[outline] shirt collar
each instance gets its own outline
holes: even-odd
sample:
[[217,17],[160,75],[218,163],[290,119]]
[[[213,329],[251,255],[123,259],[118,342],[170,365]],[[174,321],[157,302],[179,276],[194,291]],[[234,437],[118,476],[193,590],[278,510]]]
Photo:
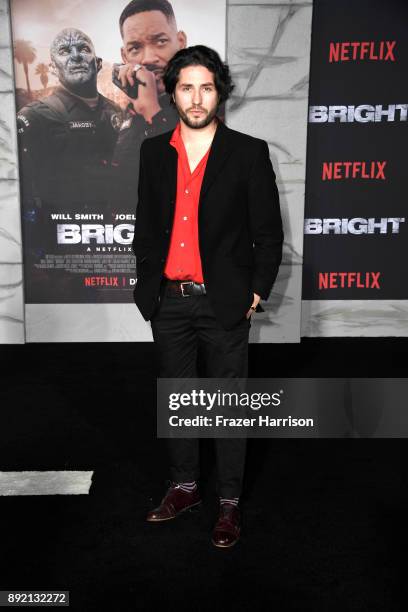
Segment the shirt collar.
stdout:
[[177,148],[177,146],[180,142],[181,138],[180,127],[181,129],[180,120],[173,132],[170,140],[170,144],[176,148]]
[[[177,125],[172,134],[169,143],[173,146],[177,148],[177,147],[182,140],[181,135],[181,123],[182,122],[178,121]],[[216,131],[217,131],[220,123],[221,123],[219,119],[217,117],[217,127]],[[211,148],[212,144],[210,147]]]

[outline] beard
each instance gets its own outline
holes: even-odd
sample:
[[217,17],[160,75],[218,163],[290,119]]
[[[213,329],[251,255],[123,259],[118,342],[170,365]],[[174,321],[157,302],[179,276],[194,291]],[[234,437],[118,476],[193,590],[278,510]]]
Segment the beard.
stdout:
[[209,111],[200,107],[199,110],[204,111],[205,115],[200,119],[193,119],[189,116],[188,112],[194,109],[190,109],[186,112],[181,109],[177,104],[175,104],[176,108],[181,119],[187,126],[193,129],[200,129],[205,127],[211,123],[216,115],[218,109],[218,105]]

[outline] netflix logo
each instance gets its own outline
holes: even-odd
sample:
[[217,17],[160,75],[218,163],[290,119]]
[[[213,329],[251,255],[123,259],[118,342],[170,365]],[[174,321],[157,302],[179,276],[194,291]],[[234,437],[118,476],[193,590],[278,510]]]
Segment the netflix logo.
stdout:
[[357,179],[386,180],[384,169],[385,171],[386,161],[336,161],[334,162],[323,162],[322,171],[322,180],[334,180]]
[[90,277],[84,277],[84,286],[98,286],[115,287],[119,287],[119,281],[118,277],[111,277],[94,276]]
[[318,277],[318,290],[355,288],[360,289],[380,289],[380,272],[319,272]]
[[356,42],[331,42],[329,46],[329,62],[358,61],[370,60],[371,61],[388,61],[395,62],[395,57],[394,52],[396,41],[382,41],[376,42],[372,41]]

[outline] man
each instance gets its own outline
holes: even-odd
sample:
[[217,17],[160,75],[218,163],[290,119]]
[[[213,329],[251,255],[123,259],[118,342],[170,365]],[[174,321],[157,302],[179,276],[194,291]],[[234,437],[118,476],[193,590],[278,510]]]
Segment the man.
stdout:
[[129,85],[134,86],[136,78],[140,82],[137,99],[129,98],[127,113],[121,129],[114,157],[114,163],[118,168],[120,191],[118,197],[121,207],[127,211],[130,202],[133,202],[137,189],[138,172],[134,170],[139,166],[139,153],[141,144],[145,138],[157,135],[174,128],[178,120],[177,112],[170,104],[170,100],[164,89],[163,74],[168,62],[176,52],[186,46],[186,34],[182,31],[178,31],[175,16],[171,4],[166,0],[132,0],[124,9],[119,20],[119,24],[123,42],[121,53],[124,65],[120,69],[119,78],[124,89]]
[[[232,87],[228,66],[223,64],[216,52],[204,46],[196,46],[179,51],[169,63],[163,79],[181,119],[175,130],[145,141],[141,149],[139,195],[133,248],[137,261],[137,282],[134,293],[135,302],[145,319],[150,320],[160,366],[160,376],[170,378],[193,378],[197,376],[197,349],[202,351],[207,376],[217,378],[246,378],[248,371],[248,338],[252,312],[259,308],[260,299],[268,298],[281,261],[283,236],[278,192],[266,142],[227,128],[216,116],[219,105],[227,99]],[[234,545],[240,536],[240,514],[238,503],[242,487],[245,456],[245,439],[215,439],[218,472],[217,489],[220,500],[219,516],[212,535],[213,544],[221,548]],[[200,503],[197,485],[198,471],[198,439],[173,439],[169,441],[172,484],[159,506],[148,514],[147,520],[152,522],[172,519],[181,512]]]
[[[55,223],[50,223],[50,213],[104,213],[105,223],[113,222],[107,207],[106,193],[111,184],[110,165],[121,122],[121,110],[97,91],[97,75],[102,66],[102,60],[96,56],[93,44],[89,37],[78,29],[68,28],[58,33],[50,46],[51,70],[58,78],[60,84],[52,95],[32,102],[19,111],[17,118],[21,174],[25,247],[25,253],[33,268],[26,277],[27,302],[41,302],[53,293],[56,300],[62,299],[64,291],[71,301],[76,301],[69,275],[62,270],[58,270],[59,285],[49,282],[48,273],[35,267],[48,248],[54,253],[57,242]],[[46,286],[46,297],[44,293],[43,281]],[[79,284],[82,280],[76,275]]]

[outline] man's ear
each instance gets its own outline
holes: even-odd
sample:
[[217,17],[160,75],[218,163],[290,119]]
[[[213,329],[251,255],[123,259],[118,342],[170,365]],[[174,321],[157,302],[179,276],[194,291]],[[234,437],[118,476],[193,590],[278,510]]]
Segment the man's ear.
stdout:
[[180,30],[177,34],[177,38],[179,45],[179,49],[183,49],[187,47],[187,37],[185,33],[185,32]]
[[98,57],[96,57],[96,64],[97,72],[99,72],[102,68],[103,61],[102,58]]
[[127,64],[128,62],[125,55],[124,50],[123,46],[122,48],[121,46],[121,56],[123,64]]

